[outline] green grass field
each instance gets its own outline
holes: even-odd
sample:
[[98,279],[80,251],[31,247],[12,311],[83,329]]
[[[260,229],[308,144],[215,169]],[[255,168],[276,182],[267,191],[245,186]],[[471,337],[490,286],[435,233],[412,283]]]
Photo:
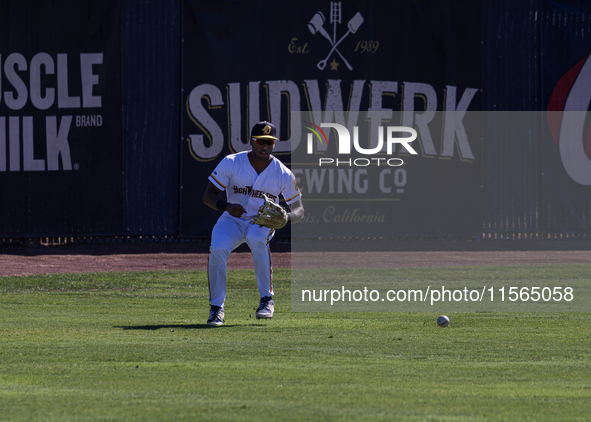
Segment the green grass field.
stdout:
[[[398,421],[591,421],[591,315],[587,313],[478,313],[450,314],[452,325],[444,330],[435,324],[437,313],[290,313],[290,270],[275,270],[276,314],[272,321],[258,321],[253,317],[258,297],[253,271],[230,271],[225,326],[213,329],[204,325],[208,314],[206,273],[200,272],[101,273],[0,278],[0,421],[242,421]],[[404,278],[466,277],[467,283],[487,268],[462,268],[399,269]],[[581,277],[581,266],[552,267],[563,277]],[[523,272],[524,267],[489,267],[510,280],[514,271]]]

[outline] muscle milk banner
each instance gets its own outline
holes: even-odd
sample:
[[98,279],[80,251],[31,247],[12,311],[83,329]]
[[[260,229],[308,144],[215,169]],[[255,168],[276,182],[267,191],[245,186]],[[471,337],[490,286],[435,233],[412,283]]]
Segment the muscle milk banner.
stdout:
[[[434,235],[473,235],[478,228],[479,208],[480,135],[464,126],[463,116],[468,110],[480,110],[480,42],[479,35],[480,2],[445,2],[441,5],[428,1],[402,2],[312,1],[284,2],[268,1],[246,2],[185,1],[184,5],[183,43],[182,190],[181,235],[208,235],[219,214],[202,205],[201,198],[210,172],[226,154],[250,149],[248,142],[250,128],[260,120],[272,121],[278,129],[281,141],[276,144],[275,154],[294,169],[302,192],[311,233],[328,235],[332,225],[354,224],[356,217],[372,213],[369,202],[384,199],[388,215],[373,216],[377,221],[388,220],[388,232],[382,232],[379,223],[372,226],[370,235],[396,236],[429,234]],[[306,146],[304,141],[313,128],[324,123],[335,123],[351,128],[370,110],[371,126],[407,126],[415,129],[419,135],[413,145],[418,155],[411,155],[401,147],[389,156],[385,148],[373,158],[400,158],[403,164],[368,176],[367,169],[353,164],[319,168],[317,164],[292,162],[291,152]],[[328,130],[328,148],[319,144],[320,150],[331,151],[338,132]],[[448,121],[436,111],[451,111]],[[364,139],[366,147],[376,140]]]
[[123,229],[123,168],[121,58],[121,19],[120,2],[116,0],[86,2],[72,1],[50,2],[1,0],[0,6],[0,236],[53,236],[120,233]]

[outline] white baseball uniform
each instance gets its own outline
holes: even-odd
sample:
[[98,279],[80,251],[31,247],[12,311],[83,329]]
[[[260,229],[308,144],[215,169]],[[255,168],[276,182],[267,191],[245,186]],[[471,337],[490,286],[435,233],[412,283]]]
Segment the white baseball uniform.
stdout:
[[280,194],[289,205],[301,199],[301,194],[292,172],[280,161],[275,156],[264,171],[257,175],[248,158],[248,150],[226,156],[218,165],[209,177],[210,181],[221,190],[226,191],[228,203],[241,204],[246,211],[239,219],[231,216],[226,210],[213,228],[208,267],[210,306],[223,306],[226,296],[227,262],[232,251],[246,241],[252,252],[256,279],[261,297],[273,296],[272,277],[272,262],[269,244],[276,230],[256,225],[251,222],[264,202],[262,197],[263,193],[278,204]]

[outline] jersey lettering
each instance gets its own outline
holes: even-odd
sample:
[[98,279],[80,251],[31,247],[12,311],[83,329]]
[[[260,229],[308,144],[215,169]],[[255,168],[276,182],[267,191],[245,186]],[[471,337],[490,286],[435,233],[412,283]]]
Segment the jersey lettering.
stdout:
[[240,194],[250,196],[254,198],[263,198],[264,193],[268,198],[277,203],[278,199],[277,196],[271,194],[260,190],[252,190],[252,186],[240,187],[234,185],[233,188],[234,194]]

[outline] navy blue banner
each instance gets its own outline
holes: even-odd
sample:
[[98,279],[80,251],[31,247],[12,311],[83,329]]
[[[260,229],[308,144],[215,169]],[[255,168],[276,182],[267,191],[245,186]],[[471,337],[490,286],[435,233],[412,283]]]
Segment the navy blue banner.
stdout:
[[77,1],[43,2],[29,0],[17,2],[2,0],[0,7],[0,236],[57,236],[124,233],[121,49],[121,6],[119,0],[84,2]]

